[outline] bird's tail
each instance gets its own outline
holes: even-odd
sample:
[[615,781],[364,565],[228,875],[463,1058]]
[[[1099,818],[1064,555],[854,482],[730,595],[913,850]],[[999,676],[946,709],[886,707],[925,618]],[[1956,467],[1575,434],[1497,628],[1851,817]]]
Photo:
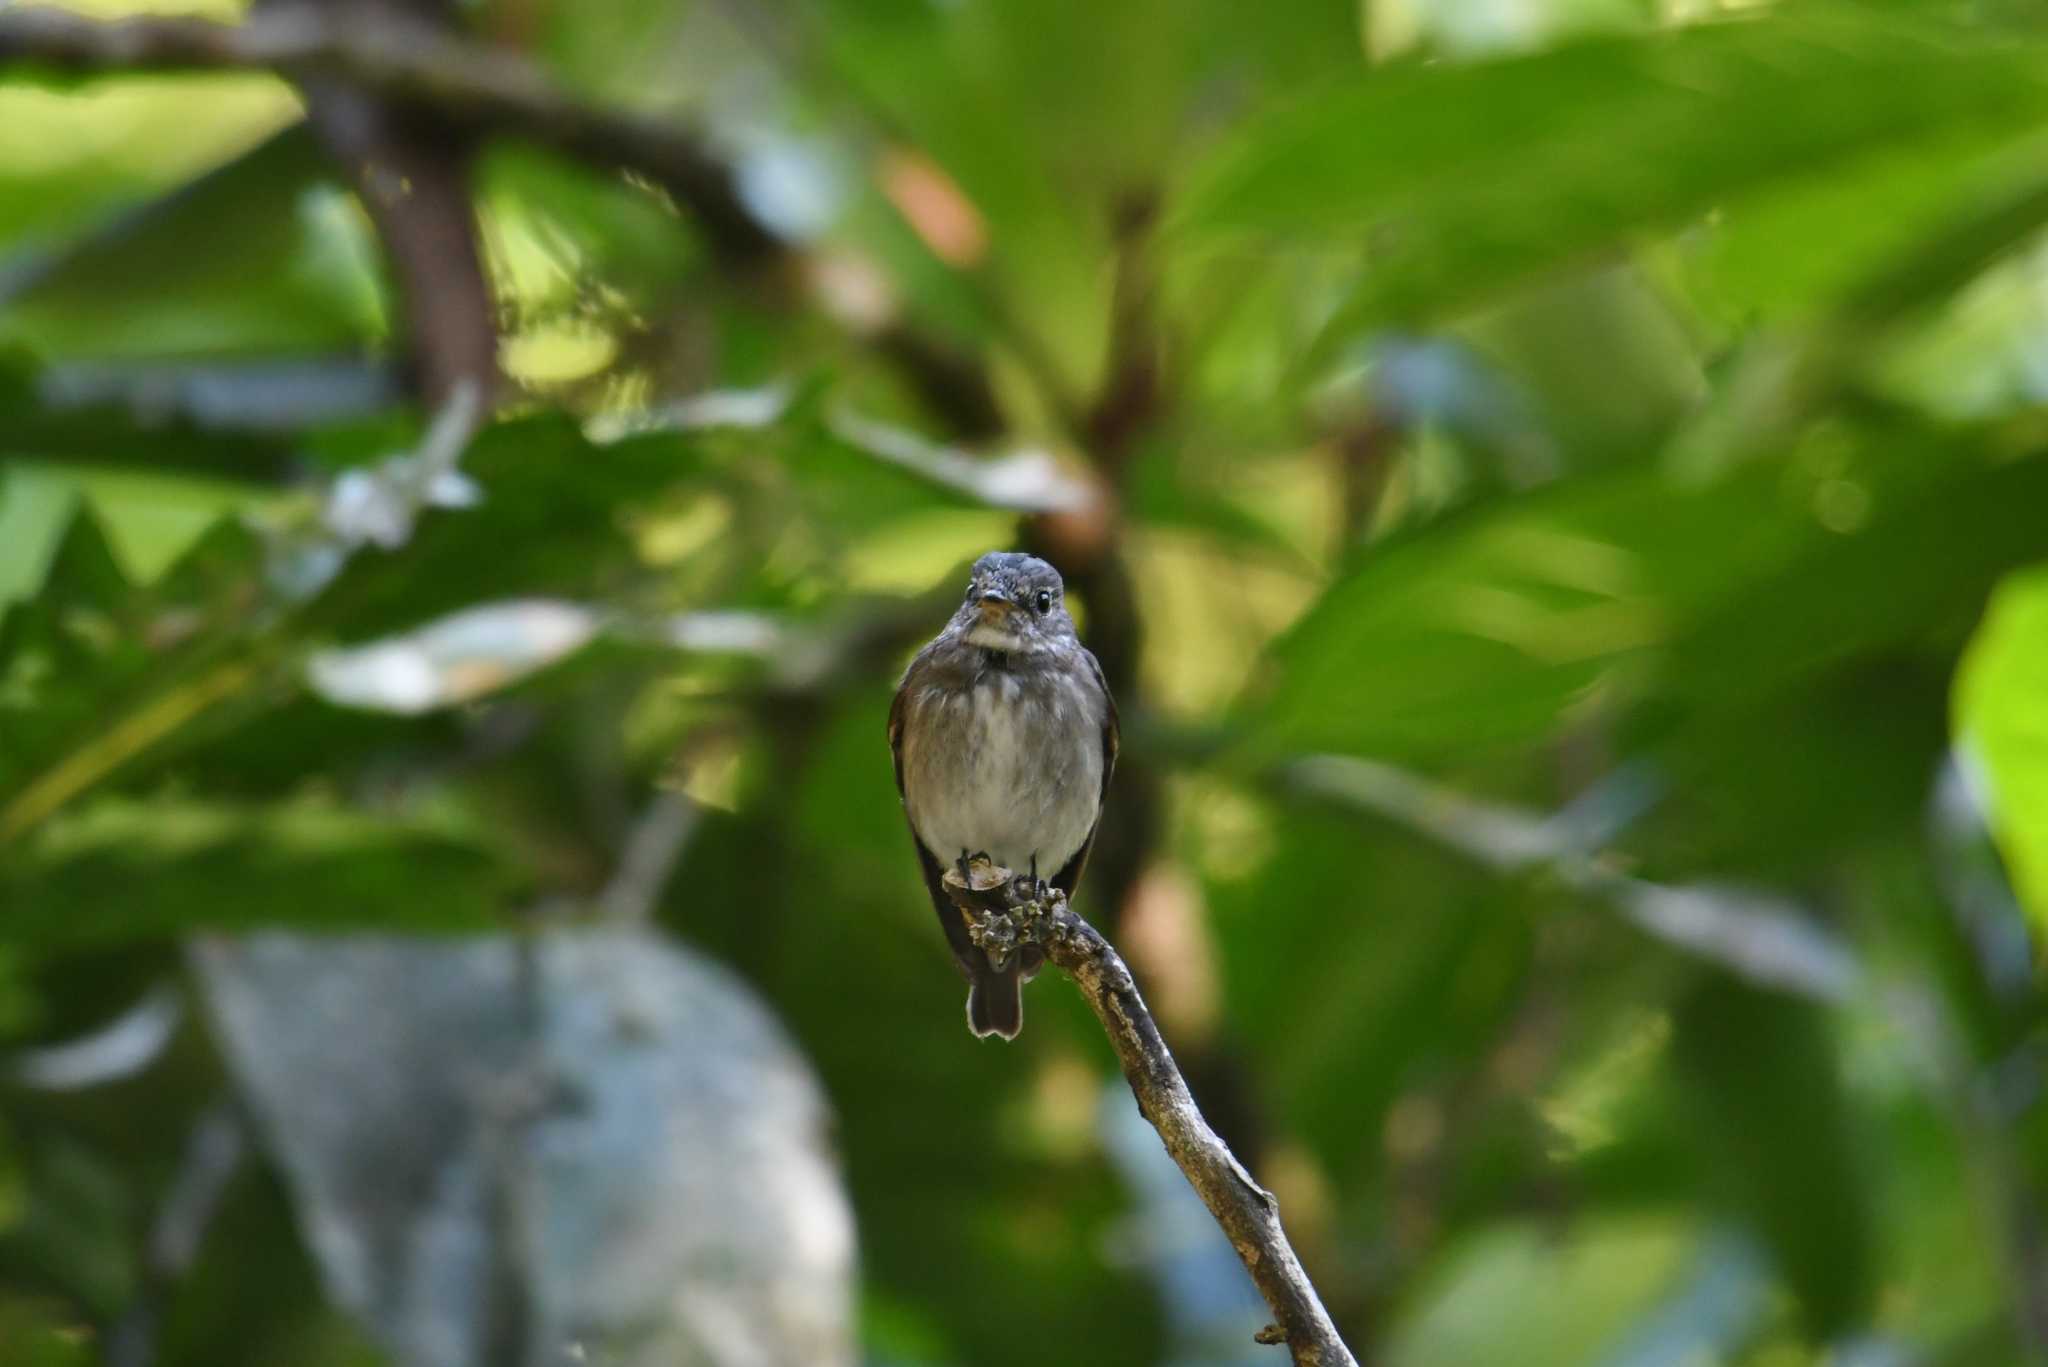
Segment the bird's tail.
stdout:
[[970,1028],[976,1037],[1000,1036],[1007,1040],[1014,1040],[1020,1032],[1022,1020],[1020,978],[1021,965],[1015,959],[1003,970],[980,966],[973,979],[968,998],[967,1011]]

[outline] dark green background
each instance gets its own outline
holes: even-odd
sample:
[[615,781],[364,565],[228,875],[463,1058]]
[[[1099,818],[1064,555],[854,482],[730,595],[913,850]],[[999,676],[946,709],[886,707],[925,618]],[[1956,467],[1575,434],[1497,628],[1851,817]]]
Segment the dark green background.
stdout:
[[[307,532],[325,481],[408,448],[428,419],[384,373],[404,335],[370,224],[303,128],[289,87],[262,75],[0,79],[0,1053],[81,1034],[182,973],[182,934],[273,925],[444,933],[591,917],[639,812],[665,787],[702,807],[658,918],[754,985],[823,1076],[861,1234],[863,1347],[877,1363],[1126,1363],[1179,1361],[1143,1264],[1116,1252],[1130,1197],[1084,1110],[1111,1060],[1070,987],[1042,979],[1014,1049],[976,1044],[900,827],[882,729],[893,678],[984,548],[1025,544],[1078,559],[1076,615],[1119,652],[1126,765],[1085,910],[1121,938],[1208,1106],[1281,1199],[1301,1253],[1361,1359],[1399,1364],[2026,1362],[2048,1355],[2048,1154],[2036,933],[2048,905],[2048,579],[2027,567],[2048,557],[2048,26],[2024,4],[1550,0],[1330,3],[820,0],[752,8],[665,0],[486,0],[465,21],[534,58],[580,96],[715,130],[746,165],[783,167],[827,206],[790,258],[878,280],[904,321],[989,375],[1001,430],[974,430],[906,379],[896,354],[782,278],[737,270],[643,185],[516,143],[489,143],[475,189],[512,384],[461,463],[483,501],[426,513],[401,549],[365,548],[311,597],[279,584],[274,538]],[[147,1071],[96,1090],[52,1094],[0,1077],[0,1362],[83,1363],[138,1293],[144,1236],[191,1126],[227,1085],[204,1028],[192,1022]],[[162,1361],[208,1367],[378,1361],[321,1294],[275,1175],[260,1162],[237,1176],[191,1274],[163,1292]],[[612,615],[589,648],[420,717],[344,708],[306,687],[308,656],[523,595],[577,601]],[[1092,515],[1020,516],[878,455],[846,416],[977,458],[1043,449],[1097,491]],[[688,395],[772,385],[786,392],[766,422],[601,440],[608,420]],[[754,612],[788,634],[765,659],[664,645],[656,623],[709,610]],[[285,360],[370,400],[256,420]],[[936,252],[902,213],[906,191],[964,201],[980,237]],[[1151,380],[1127,429],[1098,421],[1133,376]]]

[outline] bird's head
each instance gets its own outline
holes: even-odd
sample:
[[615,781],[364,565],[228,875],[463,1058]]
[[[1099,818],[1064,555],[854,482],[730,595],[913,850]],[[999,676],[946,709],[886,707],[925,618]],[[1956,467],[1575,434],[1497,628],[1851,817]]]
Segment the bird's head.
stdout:
[[965,597],[952,622],[951,629],[972,646],[1005,653],[1031,653],[1074,639],[1074,626],[1065,606],[1063,582],[1058,572],[1046,561],[1021,553],[991,552],[975,562]]

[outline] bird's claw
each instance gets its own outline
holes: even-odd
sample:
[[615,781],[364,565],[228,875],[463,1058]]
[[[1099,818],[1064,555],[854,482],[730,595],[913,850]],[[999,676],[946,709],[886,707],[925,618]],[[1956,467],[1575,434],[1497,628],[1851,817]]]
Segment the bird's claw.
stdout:
[[1033,900],[1042,902],[1048,894],[1051,885],[1038,876],[1038,854],[1034,851],[1031,857],[1028,874],[1030,890]]

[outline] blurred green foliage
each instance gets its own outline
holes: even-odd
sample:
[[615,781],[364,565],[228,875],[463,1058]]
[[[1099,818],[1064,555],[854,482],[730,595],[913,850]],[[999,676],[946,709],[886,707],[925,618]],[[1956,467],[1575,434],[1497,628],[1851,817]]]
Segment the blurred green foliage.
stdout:
[[[2048,903],[2048,501],[2048,27],[2024,5],[1418,0],[1284,6],[812,0],[742,9],[640,0],[486,0],[464,16],[586,97],[709,130],[813,291],[728,268],[683,209],[636,178],[493,142],[474,186],[511,393],[459,456],[475,500],[449,497],[388,544],[334,532],[338,493],[420,447],[431,421],[391,379],[405,330],[372,227],[279,82],[259,75],[0,80],[0,1363],[90,1362],[148,1307],[160,1362],[222,1366],[381,1360],[328,1304],[274,1171],[242,1170],[187,1271],[161,1285],[148,1246],[191,1128],[230,1086],[196,1013],[141,1067],[87,1088],[40,1086],[26,1064],[184,978],[184,937],[265,926],[445,933],[595,918],[654,795],[684,792],[700,816],[654,909],[662,927],[747,977],[823,1076],[860,1228],[863,1349],[875,1363],[1189,1362],[1092,1110],[1111,1060],[1066,986],[1042,981],[1015,1049],[973,1042],[901,828],[881,733],[900,662],[946,613],[964,561],[995,544],[1068,552],[1085,630],[1125,651],[1126,774],[1111,805],[1159,798],[1123,884],[1098,871],[1081,908],[1117,930],[1209,1106],[1279,1196],[1304,1257],[1361,1359],[1401,1364],[2015,1362],[2048,1358],[2048,1172],[2037,939]],[[430,705],[339,699],[312,664],[521,598],[576,605],[589,640],[552,652],[502,638],[431,674]],[[986,371],[1005,431],[965,431],[862,312],[878,310]],[[1070,485],[1028,471],[1010,498],[977,474],[1028,448],[1095,493],[1086,512],[1047,510]],[[1428,798],[1367,800],[1315,764],[1396,764]],[[1774,972],[1815,953],[1839,974]]]

